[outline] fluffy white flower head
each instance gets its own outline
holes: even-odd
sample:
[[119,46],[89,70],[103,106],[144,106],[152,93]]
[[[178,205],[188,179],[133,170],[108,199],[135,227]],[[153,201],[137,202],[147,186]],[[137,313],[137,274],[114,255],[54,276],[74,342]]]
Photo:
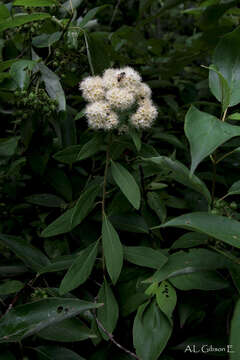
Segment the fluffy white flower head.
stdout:
[[103,85],[103,81],[101,77],[99,76],[96,76],[92,77],[88,77],[83,80],[79,85],[79,89],[82,90],[82,94],[85,100],[92,102],[104,100],[105,94],[104,88]]
[[130,67],[125,67],[120,69],[119,68],[118,77],[118,82],[119,86],[124,87],[126,87],[130,89],[134,89],[135,87],[140,85],[141,81],[141,77],[137,71]]
[[114,87],[118,87],[119,86],[118,82],[118,78],[119,70],[117,69],[113,69],[112,68],[105,70],[105,71],[103,75],[103,85],[106,90],[108,90]]
[[151,94],[152,94],[150,87],[146,84],[145,83],[141,83],[137,88],[136,93],[137,96],[140,101],[142,100],[149,99],[151,98]]
[[137,109],[136,113],[131,116],[130,121],[132,125],[138,128],[147,128],[152,126],[152,124],[156,118],[158,113],[156,108],[149,99],[144,99],[146,100],[142,101],[138,109]]
[[86,107],[85,112],[88,122],[89,127],[96,130],[98,129],[111,130],[118,127],[119,133],[124,133],[128,128],[127,120],[124,119],[119,122],[119,115],[121,117],[121,112],[128,110],[133,110],[132,106],[136,103],[138,107],[135,113],[130,118],[130,123],[137,128],[146,128],[150,127],[157,116],[157,110],[151,100],[151,90],[148,85],[143,83],[141,77],[137,71],[130,67],[122,67],[124,68],[116,69],[110,68],[105,71],[102,77],[98,76],[88,77],[79,84],[79,88],[82,92],[83,97],[90,103]]
[[104,101],[99,101],[101,102],[95,102],[88,105],[87,106],[85,110],[85,113],[88,120],[88,124],[90,128],[97,129],[104,129],[108,130],[118,126],[118,119],[117,114],[112,111],[108,103]]
[[136,98],[135,97],[133,93],[128,91],[128,89],[122,88],[117,88],[115,87],[106,92],[106,100],[109,102],[110,106],[116,109],[121,110],[125,110],[131,107],[135,101]]

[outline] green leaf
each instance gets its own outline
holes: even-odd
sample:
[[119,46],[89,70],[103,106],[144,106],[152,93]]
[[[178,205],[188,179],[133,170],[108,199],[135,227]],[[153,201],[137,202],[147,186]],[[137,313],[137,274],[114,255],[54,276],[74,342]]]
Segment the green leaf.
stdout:
[[46,90],[49,96],[54,99],[58,101],[58,107],[59,111],[65,111],[66,109],[66,101],[64,92],[58,76],[53,72],[45,65],[43,63],[39,63],[38,66],[42,76],[41,75],[41,79],[45,84]]
[[39,355],[38,359],[41,360],[85,360],[85,359],[76,353],[71,350],[59,346],[51,345],[41,345],[43,346],[34,347],[34,349]]
[[97,255],[98,245],[98,241],[97,243],[92,244],[85,249],[79,253],[79,255],[71,266],[66,274],[62,280],[59,291],[60,295],[66,294],[67,293],[81,285],[88,279],[92,271]]
[[58,31],[51,34],[48,34],[44,33],[40,35],[36,36],[32,39],[32,45],[38,48],[43,48],[48,47],[52,45],[59,40],[61,36],[61,32]]
[[[97,317],[100,322],[107,331],[111,334],[112,334],[116,326],[118,320],[119,312],[118,304],[116,300],[113,292],[111,288],[107,282],[104,278],[104,282],[100,289],[99,293],[98,294],[98,300],[99,302],[104,304],[102,307],[97,310]],[[102,336],[105,340],[109,340],[109,338],[103,331],[99,325],[99,330]]]
[[41,274],[43,273],[52,272],[56,272],[68,269],[71,266],[78,256],[78,254],[73,254],[71,255],[67,255],[61,256],[54,258],[51,264],[43,268],[40,272]]
[[155,301],[150,302],[139,306],[138,310],[134,320],[133,331],[133,340],[137,355],[141,360],[157,360],[162,352],[166,346],[172,332],[172,327],[169,321],[159,308]]
[[69,342],[69,343],[87,340],[87,339],[91,339],[96,337],[86,325],[80,320],[76,318],[69,318],[71,319],[66,319],[56,324],[48,326],[49,327],[45,328],[38,333],[38,336],[44,339],[52,341],[63,342]]
[[203,270],[213,270],[221,268],[227,268],[231,262],[224,256],[209,250],[205,249],[191,249],[187,252],[179,251],[169,256],[168,261],[163,267],[155,272],[148,282],[159,282],[171,278],[175,276],[184,274],[188,273],[192,273]]
[[24,287],[24,285],[21,281],[15,280],[9,280],[2,284],[0,284],[0,295],[6,295],[18,292]]
[[171,247],[171,249],[181,249],[186,248],[196,247],[200,245],[204,245],[207,243],[208,237],[209,236],[200,233],[190,232],[188,233],[186,233],[176,240]]
[[155,228],[166,227],[177,227],[199,232],[207,235],[216,239],[224,242],[235,247],[240,248],[240,222],[226,217],[215,215],[209,214],[205,212],[196,212],[183,215],[173,219],[164,224]]
[[114,285],[116,283],[120,274],[122,268],[123,262],[123,248],[118,235],[116,231],[108,219],[106,215],[104,215],[102,227],[102,233],[103,251],[107,270],[110,277]]
[[205,158],[209,155],[213,153],[219,146],[228,140],[236,136],[240,136],[240,127],[231,125],[223,122],[217,119],[216,117],[204,112],[199,111],[193,105],[186,114],[184,130],[190,144],[191,156],[192,160],[190,173],[193,174],[199,163]]
[[57,196],[52,194],[35,194],[33,195],[27,196],[25,199],[27,202],[38,205],[48,207],[53,207],[55,208],[67,206],[64,200]]
[[123,215],[114,215],[110,217],[110,219],[113,225],[118,229],[124,231],[136,233],[149,233],[149,230],[144,218],[138,215],[132,214],[125,214]]
[[240,113],[236,112],[237,113],[234,113],[229,116],[228,115],[228,119],[233,120],[240,120]]
[[34,7],[50,7],[55,5],[55,1],[51,0],[15,0],[13,4],[13,6],[17,6]]
[[169,177],[174,180],[200,193],[206,198],[209,203],[211,200],[211,196],[209,191],[206,186],[198,177],[194,175],[190,176],[190,173],[187,167],[180,162],[176,160],[173,160],[168,157],[162,156],[157,156],[159,157],[154,157],[146,159],[144,160],[149,161],[159,166],[160,170],[164,169],[169,171],[168,176]]
[[50,184],[57,192],[59,194],[64,197],[67,201],[71,201],[72,199],[72,186],[69,178],[66,174],[62,169],[55,167],[57,168],[50,168],[46,174],[46,179]]
[[10,157],[14,155],[16,151],[20,137],[12,137],[8,139],[0,139],[0,157],[5,158]]
[[61,322],[66,319],[73,317],[87,310],[97,308],[102,305],[77,299],[59,298],[50,298],[34,302],[16,306],[0,319],[0,342],[16,342],[34,334],[47,327]]
[[232,186],[229,189],[227,195],[235,195],[240,194],[240,180],[239,180],[235,182],[234,182]]
[[79,198],[73,210],[72,216],[70,222],[71,229],[72,229],[83,221],[84,218],[88,215],[92,208],[95,200],[99,192],[99,184],[94,183],[94,184],[88,186],[88,187]]
[[240,301],[238,298],[238,302],[237,300],[234,311],[231,322],[230,339],[229,344],[231,344],[231,349],[232,351],[230,355],[230,360],[238,360],[239,356],[240,349],[239,336],[240,316]]
[[162,267],[168,260],[169,259],[160,252],[149,247],[139,246],[125,246],[124,249],[124,258],[128,261],[134,264],[145,267],[149,267],[154,269],[158,269]]
[[121,190],[126,197],[133,206],[135,209],[139,209],[140,205],[141,198],[141,194],[138,186],[135,180],[131,174],[124,167],[118,163],[112,161],[111,168],[112,175],[114,179],[114,180]]
[[109,32],[98,32],[96,31],[89,34],[86,34],[86,29],[85,32],[85,41],[87,42],[89,51],[88,52],[88,57],[89,63],[91,62],[95,73],[97,74],[101,74],[104,70],[111,67],[111,54],[112,50],[111,46],[109,42]]
[[82,28],[84,28],[87,23],[95,17],[98,12],[109,6],[110,5],[101,5],[103,6],[96,7],[88,11],[88,12],[80,22],[78,25],[79,26]]
[[13,28],[32,22],[46,19],[51,17],[51,15],[46,13],[33,13],[35,14],[27,15],[17,15],[8,18],[3,21],[0,22],[0,32],[1,32],[8,29]]
[[162,223],[165,222],[167,215],[167,211],[164,203],[161,197],[157,193],[153,192],[148,192],[147,195],[147,200],[150,207],[156,214]]
[[160,285],[156,291],[156,300],[158,305],[160,309],[168,318],[171,322],[172,316],[172,314],[176,306],[177,300],[177,296],[176,292],[174,288],[169,282],[165,281],[162,281]]
[[[240,52],[238,44],[239,40],[240,32],[239,26],[237,29],[221,38],[214,52],[213,59],[213,63],[226,81],[231,92],[230,97],[229,106],[233,106],[237,105],[240,101],[240,92],[239,88],[240,74]],[[221,102],[222,96],[222,87],[218,85],[218,76],[215,72],[210,72],[209,85],[212,92],[215,97]]]
[[221,276],[215,271],[198,271],[193,273],[181,274],[175,277],[171,277],[169,281],[178,289],[184,291],[195,290],[193,289],[208,291],[215,290],[219,290],[230,286],[229,282]]
[[207,68],[210,70],[209,73],[209,85],[211,90],[213,94],[216,92],[221,94],[221,96],[219,100],[221,102],[222,106],[222,110],[223,112],[229,107],[230,103],[231,91],[229,86],[226,80],[222,75],[215,67],[214,64]]
[[102,138],[98,133],[97,135],[93,136],[92,139],[83,145],[76,145],[70,146],[56,153],[53,157],[57,160],[64,163],[69,164],[86,159],[92,156],[101,150]]
[[80,224],[89,213],[92,209],[94,204],[95,199],[99,191],[99,184],[93,184],[88,187],[86,191],[82,193],[76,204],[73,208],[69,209],[62,215],[53,222],[46,227],[41,234],[42,237],[49,237],[57,235],[64,233],[69,232],[75,227]]
[[0,234],[0,241],[12,251],[29,267],[35,271],[39,272],[41,269],[50,264],[50,262],[48,258],[38,249],[29,244],[24,240],[22,238],[8,235]]
[[0,3],[0,21],[1,21],[10,17],[10,13],[8,9],[5,4]]
[[130,127],[129,130],[129,134],[131,137],[133,141],[137,151],[139,152],[141,149],[141,133],[136,129],[132,127]]

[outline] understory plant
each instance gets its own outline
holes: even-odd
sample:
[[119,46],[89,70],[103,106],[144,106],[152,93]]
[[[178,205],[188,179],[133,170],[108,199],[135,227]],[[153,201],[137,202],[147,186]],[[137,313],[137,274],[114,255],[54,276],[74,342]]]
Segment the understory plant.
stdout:
[[239,359],[240,293],[240,216],[239,212],[240,176],[239,168],[240,134],[239,119],[240,90],[239,9],[236,2],[197,1],[195,7],[189,2],[134,1],[123,3],[97,1],[94,8],[88,1],[16,0],[12,2],[0,2],[0,92],[2,116],[0,150],[1,223],[0,244],[0,359],[78,360],[131,359],[148,360],[200,359],[204,356],[235,360]]

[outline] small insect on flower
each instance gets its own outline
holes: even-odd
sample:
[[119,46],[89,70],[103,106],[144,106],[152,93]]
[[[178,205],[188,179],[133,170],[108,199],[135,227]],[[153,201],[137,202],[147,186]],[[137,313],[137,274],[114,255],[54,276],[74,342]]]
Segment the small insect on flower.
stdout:
[[118,73],[117,80],[119,83],[126,75],[126,73],[124,72],[121,72],[119,75]]

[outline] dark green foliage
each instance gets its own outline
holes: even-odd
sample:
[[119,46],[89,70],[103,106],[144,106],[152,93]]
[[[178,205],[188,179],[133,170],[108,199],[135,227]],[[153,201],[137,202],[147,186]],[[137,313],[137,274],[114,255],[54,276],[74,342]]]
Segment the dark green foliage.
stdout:
[[[137,360],[213,359],[239,360],[240,274],[240,181],[239,176],[240,126],[240,46],[239,1],[211,0],[207,1],[155,0],[124,1],[106,0],[2,0],[0,4],[0,219],[0,360],[102,360]],[[86,105],[78,84],[87,76],[102,75],[106,68],[133,67],[151,88],[153,101],[158,110],[158,116],[152,127],[142,130],[129,126],[129,130],[95,131],[88,128],[84,110]],[[122,125],[136,105],[131,103],[132,109],[120,113]]]

